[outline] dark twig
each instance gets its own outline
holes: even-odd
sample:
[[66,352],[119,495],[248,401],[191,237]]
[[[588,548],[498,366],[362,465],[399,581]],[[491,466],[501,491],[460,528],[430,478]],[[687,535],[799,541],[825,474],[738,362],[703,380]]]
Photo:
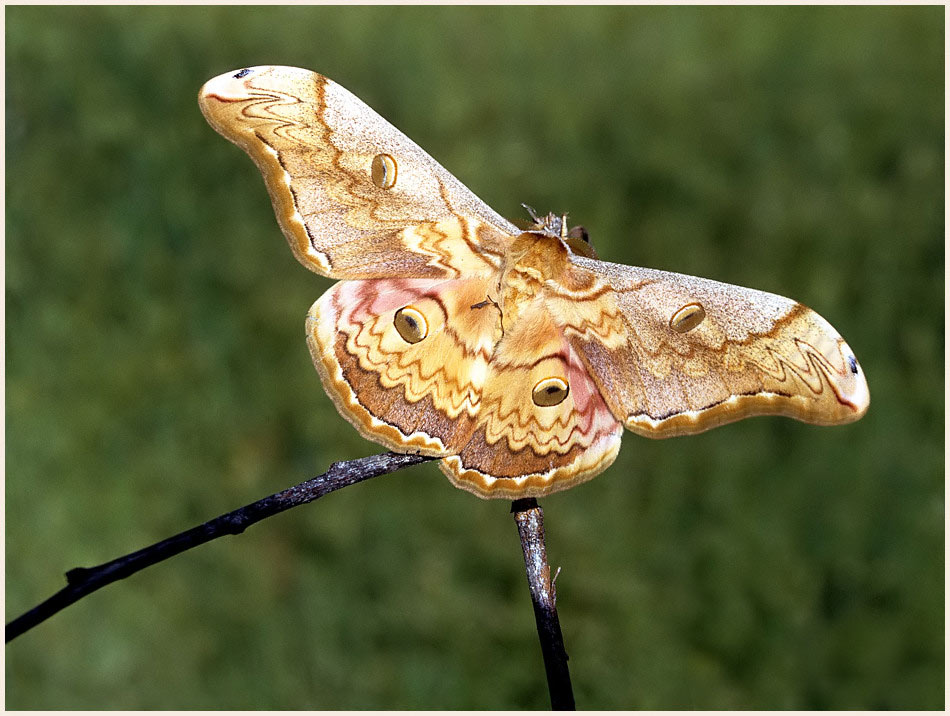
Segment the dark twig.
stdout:
[[546,552],[542,510],[534,498],[516,500],[512,504],[512,510],[522,544],[526,570],[548,684],[552,710],[575,710],[575,705],[568,666],[568,656],[565,649],[556,608],[556,596]]
[[312,501],[343,487],[432,459],[424,456],[400,454],[390,452],[345,462],[334,463],[326,473],[233,511],[135,552],[91,568],[76,568],[66,572],[67,586],[48,599],[6,625],[6,642],[10,641],[81,598],[109,584],[182,552],[222,536],[239,534],[252,524],[286,510]]
[[[338,489],[432,459],[427,457],[390,452],[345,462],[334,463],[326,473],[233,511],[137,551],[94,567],[70,569],[66,574],[67,586],[48,599],[6,625],[6,642],[12,640],[88,594],[175,555],[225,535],[237,535],[255,523],[291,508],[311,502]],[[555,604],[555,594],[545,549],[542,511],[534,498],[514,501],[512,507],[522,544],[527,574],[553,710],[569,710],[575,707],[565,651]]]

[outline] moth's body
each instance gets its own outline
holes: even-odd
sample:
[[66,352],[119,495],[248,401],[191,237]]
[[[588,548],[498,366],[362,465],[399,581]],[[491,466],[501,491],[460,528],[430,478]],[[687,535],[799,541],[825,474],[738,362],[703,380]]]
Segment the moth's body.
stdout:
[[279,222],[299,261],[320,274],[341,279],[312,306],[307,321],[307,341],[324,386],[340,412],[364,435],[392,449],[441,457],[441,467],[453,483],[482,497],[542,496],[592,478],[615,460],[623,428],[654,438],[692,433],[755,414],[780,414],[823,425],[856,421],[870,402],[864,377],[848,345],[821,316],[787,298],[692,277],[602,262],[559,217],[550,216],[523,232],[489,208],[419,148],[342,87],[313,72],[285,67],[260,67],[223,75],[208,82],[199,94],[202,110],[214,128],[249,153],[264,175]]
[[504,258],[499,279],[498,302],[503,328],[510,328],[520,320],[536,301],[542,300],[547,281],[562,282],[569,268],[567,257],[570,250],[561,238],[539,230],[520,234],[512,241]]

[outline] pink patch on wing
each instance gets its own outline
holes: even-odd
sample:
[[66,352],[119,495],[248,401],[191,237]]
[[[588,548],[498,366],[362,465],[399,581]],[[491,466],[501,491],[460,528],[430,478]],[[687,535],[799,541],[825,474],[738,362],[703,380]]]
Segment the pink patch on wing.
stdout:
[[577,431],[585,435],[598,435],[612,434],[618,431],[620,424],[612,414],[573,347],[565,340],[562,356],[566,361],[570,391],[577,413]]
[[341,316],[348,323],[360,323],[384,313],[410,304],[426,296],[435,296],[449,289],[461,281],[452,281],[425,279],[368,279],[341,282],[335,289],[337,293],[337,301],[341,308]]

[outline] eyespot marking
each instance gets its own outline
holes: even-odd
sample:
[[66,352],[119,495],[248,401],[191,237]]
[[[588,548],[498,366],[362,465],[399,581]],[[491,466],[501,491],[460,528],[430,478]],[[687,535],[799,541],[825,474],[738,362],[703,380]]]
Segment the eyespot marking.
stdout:
[[397,331],[400,335],[407,343],[412,344],[418,343],[425,338],[428,332],[428,324],[423,314],[418,310],[411,306],[407,306],[398,310],[394,317],[394,325]]
[[541,407],[548,407],[558,405],[566,398],[569,393],[569,387],[566,381],[558,377],[549,377],[538,382],[535,386],[532,392],[532,399],[535,404]]
[[378,187],[382,189],[390,189],[395,185],[397,176],[397,165],[395,159],[386,153],[376,154],[372,161],[371,168],[371,175],[373,183]]
[[239,71],[233,75],[233,79],[240,79],[246,76],[252,72],[248,67]]
[[669,324],[671,329],[679,333],[685,333],[697,327],[706,317],[706,313],[701,304],[693,302],[685,305],[674,313],[670,320]]
[[852,355],[848,355],[848,362],[851,372],[856,375],[858,374],[859,370],[858,364],[856,358]]

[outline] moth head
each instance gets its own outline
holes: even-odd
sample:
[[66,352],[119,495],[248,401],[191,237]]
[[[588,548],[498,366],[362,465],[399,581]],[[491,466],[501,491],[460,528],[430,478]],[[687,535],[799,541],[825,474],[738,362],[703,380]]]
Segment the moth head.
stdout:
[[535,210],[526,204],[521,205],[527,212],[533,222],[526,227],[526,231],[560,238],[574,254],[596,259],[598,258],[591,243],[588,232],[584,227],[579,225],[568,229],[567,214],[563,213],[559,215],[551,212],[544,216],[539,216]]
[[563,238],[567,236],[567,214],[561,214],[559,215],[552,212],[540,217],[532,206],[522,203],[522,207],[526,210],[531,220],[526,228],[527,231],[541,233],[551,236]]

